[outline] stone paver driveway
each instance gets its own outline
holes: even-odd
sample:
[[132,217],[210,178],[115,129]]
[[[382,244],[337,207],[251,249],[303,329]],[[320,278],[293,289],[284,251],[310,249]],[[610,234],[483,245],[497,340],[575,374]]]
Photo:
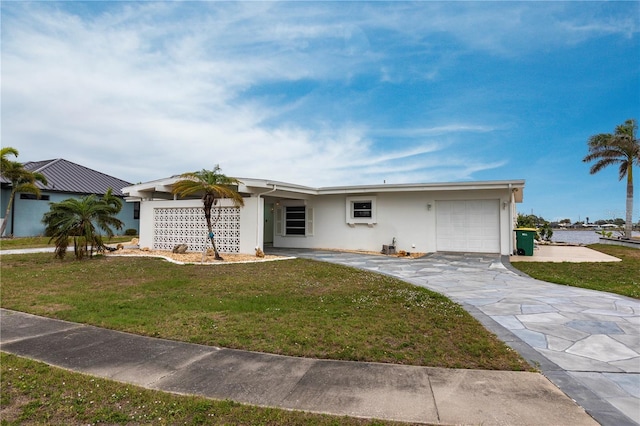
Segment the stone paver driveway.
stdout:
[[640,301],[612,294],[542,282],[520,274],[503,264],[501,256],[477,254],[436,254],[417,259],[315,250],[272,249],[268,252],[337,263],[389,275],[443,294],[462,305],[489,329],[542,371],[552,382],[577,402],[599,422],[606,425],[640,425]]

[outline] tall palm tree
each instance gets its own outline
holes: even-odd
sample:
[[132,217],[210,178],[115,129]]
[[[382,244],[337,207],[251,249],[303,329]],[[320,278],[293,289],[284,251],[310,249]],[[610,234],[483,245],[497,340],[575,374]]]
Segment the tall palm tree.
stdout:
[[5,219],[0,226],[0,236],[4,234],[10,213],[12,208],[16,193],[18,192],[35,194],[37,198],[40,198],[41,192],[37,185],[37,181],[47,186],[47,180],[45,176],[37,172],[32,172],[24,168],[23,164],[15,161],[9,160],[5,157],[9,154],[17,156],[18,151],[13,148],[7,147],[2,149],[1,156],[0,171],[3,177],[11,182],[11,191],[4,218]]
[[111,187],[104,196],[100,198],[93,194],[78,199],[70,198],[57,203],[51,203],[49,212],[44,215],[42,221],[46,226],[46,235],[52,236],[50,241],[55,240],[55,253],[58,258],[64,258],[66,253],[70,238],[73,238],[74,246],[74,253],[77,260],[81,260],[86,253],[93,254],[94,249],[101,250],[104,246],[101,234],[97,231],[96,227],[104,231],[109,238],[114,235],[112,228],[121,229],[124,223],[115,217],[122,209],[122,200],[112,195]]
[[619,180],[622,180],[626,175],[627,181],[626,210],[625,229],[625,238],[631,238],[633,226],[632,218],[633,202],[633,167],[634,163],[640,167],[640,143],[637,138],[636,134],[638,126],[635,119],[629,119],[622,124],[617,126],[613,134],[604,133],[591,136],[588,141],[589,153],[582,161],[587,162],[596,161],[590,168],[590,173],[594,174],[606,167],[610,165],[619,165]]
[[215,165],[214,169],[210,171],[205,169],[197,172],[184,173],[179,177],[183,178],[174,183],[172,192],[182,197],[198,194],[202,194],[203,207],[208,231],[208,237],[212,244],[216,260],[223,260],[218,251],[215,243],[212,223],[211,218],[211,212],[213,205],[217,204],[217,198],[227,198],[231,199],[236,207],[243,206],[244,202],[242,197],[233,186],[240,184],[241,182],[234,178],[228,177],[221,173],[219,165]]

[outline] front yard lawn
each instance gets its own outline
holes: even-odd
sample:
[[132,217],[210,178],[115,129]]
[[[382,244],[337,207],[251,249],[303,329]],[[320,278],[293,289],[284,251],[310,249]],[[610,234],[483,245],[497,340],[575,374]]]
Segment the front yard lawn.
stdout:
[[215,265],[176,265],[159,259],[99,256],[88,261],[54,260],[52,253],[2,256],[1,307],[30,313],[139,334],[195,343],[294,356],[359,361],[381,362],[439,367],[508,370],[526,370],[531,368],[522,358],[483,327],[461,307],[443,296],[389,277],[338,265],[302,259],[260,263]]

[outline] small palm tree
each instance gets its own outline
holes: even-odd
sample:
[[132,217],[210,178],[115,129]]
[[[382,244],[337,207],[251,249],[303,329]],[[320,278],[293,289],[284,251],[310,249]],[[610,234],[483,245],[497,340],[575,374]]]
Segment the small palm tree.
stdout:
[[234,186],[242,183],[236,179],[228,177],[221,173],[219,165],[216,165],[212,171],[203,169],[202,171],[185,173],[180,176],[182,179],[174,183],[172,192],[182,197],[198,194],[202,194],[203,207],[208,231],[208,237],[212,244],[216,260],[223,260],[218,251],[214,240],[213,225],[211,219],[211,212],[213,205],[217,204],[217,198],[227,198],[231,199],[236,207],[245,205],[243,199]]
[[101,234],[97,231],[96,227],[104,231],[108,237],[112,237],[114,233],[112,227],[120,230],[124,223],[115,217],[120,211],[122,207],[122,200],[112,195],[111,187],[104,196],[100,198],[93,194],[78,199],[70,198],[58,203],[51,203],[49,212],[45,213],[42,220],[46,227],[46,234],[51,236],[50,242],[55,241],[55,251],[56,257],[61,259],[65,256],[70,239],[73,238],[75,258],[80,261],[86,253],[93,255],[94,248],[99,251],[103,249],[104,245]]
[[640,167],[640,144],[636,136],[636,132],[638,127],[635,119],[629,119],[622,124],[617,126],[613,134],[604,133],[591,136],[588,141],[589,153],[583,160],[585,162],[597,161],[590,167],[590,173],[594,174],[606,167],[610,165],[619,165],[619,180],[622,180],[626,175],[627,179],[625,238],[631,238],[633,225],[632,219],[633,201],[633,167],[634,163]]
[[41,192],[37,185],[37,181],[47,186],[47,180],[45,176],[37,172],[32,172],[24,168],[22,163],[10,160],[6,157],[10,154],[17,157],[18,151],[10,147],[5,147],[0,152],[1,156],[0,171],[3,177],[11,182],[11,191],[5,214],[5,219],[0,226],[0,236],[4,234],[6,228],[7,220],[11,212],[16,193],[30,193],[35,194],[37,198],[40,198]]

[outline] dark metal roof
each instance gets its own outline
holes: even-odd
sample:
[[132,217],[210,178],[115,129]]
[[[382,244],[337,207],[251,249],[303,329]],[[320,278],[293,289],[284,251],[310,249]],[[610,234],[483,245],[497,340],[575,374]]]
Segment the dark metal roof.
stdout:
[[[131,183],[105,174],[63,159],[54,159],[52,160],[28,162],[23,164],[25,169],[34,172],[38,172],[44,175],[48,181],[48,185],[44,186],[38,182],[37,184],[42,190],[60,192],[103,195],[111,187],[114,195],[123,196],[121,189],[131,185]],[[2,182],[8,182],[3,177]]]

